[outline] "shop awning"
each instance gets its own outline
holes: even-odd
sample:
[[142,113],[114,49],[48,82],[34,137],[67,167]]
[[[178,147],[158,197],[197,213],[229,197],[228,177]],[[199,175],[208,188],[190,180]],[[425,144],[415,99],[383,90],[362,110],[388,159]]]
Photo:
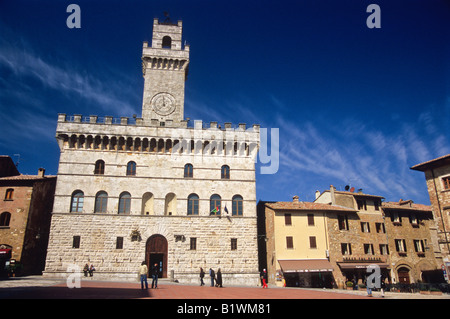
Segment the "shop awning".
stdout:
[[342,262],[338,264],[341,269],[365,269],[369,267],[371,265],[376,265],[380,267],[381,268],[388,268],[389,265],[386,263],[354,263]]
[[7,254],[12,250],[10,249],[0,249],[0,255]]
[[332,272],[333,268],[330,262],[326,259],[304,259],[300,260],[278,260],[283,273],[309,272]]

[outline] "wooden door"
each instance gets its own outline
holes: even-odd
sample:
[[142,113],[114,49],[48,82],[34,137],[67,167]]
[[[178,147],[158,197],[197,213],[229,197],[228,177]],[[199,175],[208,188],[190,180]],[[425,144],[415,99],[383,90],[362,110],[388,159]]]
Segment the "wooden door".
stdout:
[[153,235],[147,240],[146,249],[146,262],[150,271],[153,265],[156,263],[160,266],[160,277],[167,278],[167,263],[168,247],[168,243],[165,237],[161,235],[157,234],[158,235]]
[[410,284],[409,269],[403,267],[398,270],[398,277],[399,283],[404,284]]

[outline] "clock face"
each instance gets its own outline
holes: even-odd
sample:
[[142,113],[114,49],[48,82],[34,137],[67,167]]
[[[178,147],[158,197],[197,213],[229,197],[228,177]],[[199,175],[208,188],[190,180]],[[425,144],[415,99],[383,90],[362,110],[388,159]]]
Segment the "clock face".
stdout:
[[162,116],[165,116],[170,114],[174,111],[176,107],[175,103],[175,99],[171,94],[167,93],[158,93],[153,97],[151,101],[151,105],[154,111],[158,114]]

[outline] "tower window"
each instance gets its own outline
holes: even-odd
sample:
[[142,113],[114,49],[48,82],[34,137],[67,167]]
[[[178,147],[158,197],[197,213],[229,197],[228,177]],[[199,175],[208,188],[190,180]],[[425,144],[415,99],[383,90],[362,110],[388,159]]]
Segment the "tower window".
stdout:
[[164,36],[162,40],[162,48],[167,49],[171,49],[171,44],[172,40],[170,36]]

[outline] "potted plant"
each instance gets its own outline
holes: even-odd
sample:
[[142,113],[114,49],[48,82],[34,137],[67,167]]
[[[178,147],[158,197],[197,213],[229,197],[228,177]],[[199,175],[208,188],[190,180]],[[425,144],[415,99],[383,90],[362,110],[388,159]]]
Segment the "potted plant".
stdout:
[[354,285],[352,281],[347,281],[346,284],[346,289],[349,290],[353,290],[353,285]]

